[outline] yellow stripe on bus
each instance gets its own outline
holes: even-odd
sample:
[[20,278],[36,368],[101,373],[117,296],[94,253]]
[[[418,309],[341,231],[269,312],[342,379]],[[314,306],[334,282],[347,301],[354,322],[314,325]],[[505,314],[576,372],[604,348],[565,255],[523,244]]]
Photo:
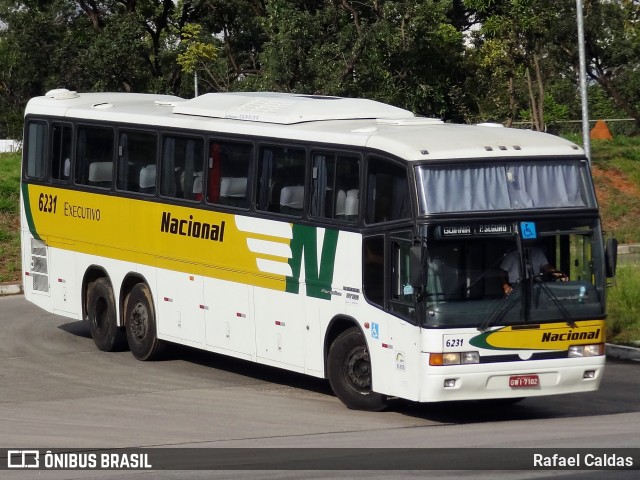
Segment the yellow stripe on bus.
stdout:
[[482,348],[500,350],[566,350],[572,345],[580,345],[601,343],[605,342],[605,324],[604,320],[575,321],[575,326],[570,326],[566,322],[535,325],[529,326],[511,326],[505,327],[478,335],[470,340],[471,345]]
[[[290,270],[286,253],[290,248],[292,225],[280,221],[275,231],[259,231],[268,224],[263,220],[242,218],[238,223],[235,215],[203,209],[164,204],[159,202],[35,185],[28,185],[28,198],[34,232],[50,246],[103,257],[253,285],[282,291],[286,290],[286,272]],[[280,267],[260,270],[258,263],[264,259]],[[260,239],[260,252],[251,251],[252,239]],[[253,225],[250,230],[238,228],[237,223]],[[267,248],[270,241],[272,249]]]

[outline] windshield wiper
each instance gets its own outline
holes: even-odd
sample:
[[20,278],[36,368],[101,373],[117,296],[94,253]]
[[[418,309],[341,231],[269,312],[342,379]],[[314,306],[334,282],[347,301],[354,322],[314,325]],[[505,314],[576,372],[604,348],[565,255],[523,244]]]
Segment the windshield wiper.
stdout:
[[[514,288],[511,293],[507,294],[496,302],[487,319],[476,328],[482,332],[486,331],[489,327],[501,320],[511,309],[515,305],[520,302],[520,296],[513,294]],[[514,283],[515,287],[519,284],[519,280]],[[502,305],[504,308],[500,308]]]
[[560,301],[555,294],[546,283],[542,278],[543,273],[533,276],[534,281],[538,283],[542,289],[549,297],[562,315],[565,321],[571,328],[575,328],[576,325],[570,314],[564,305]]

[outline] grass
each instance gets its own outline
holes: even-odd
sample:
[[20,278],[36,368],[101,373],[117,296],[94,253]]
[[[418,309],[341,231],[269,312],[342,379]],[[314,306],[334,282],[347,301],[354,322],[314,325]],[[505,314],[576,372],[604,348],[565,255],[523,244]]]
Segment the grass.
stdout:
[[20,154],[16,153],[0,154],[0,282],[7,282],[19,280],[21,276],[20,243],[19,230],[19,208]]
[[640,265],[619,265],[615,285],[608,290],[608,304],[609,320],[607,324],[607,337],[609,342],[619,344],[637,346],[640,339]]
[[640,237],[640,184],[640,137],[615,137],[613,141],[592,141],[592,170],[605,231],[613,233],[621,243],[640,243]]

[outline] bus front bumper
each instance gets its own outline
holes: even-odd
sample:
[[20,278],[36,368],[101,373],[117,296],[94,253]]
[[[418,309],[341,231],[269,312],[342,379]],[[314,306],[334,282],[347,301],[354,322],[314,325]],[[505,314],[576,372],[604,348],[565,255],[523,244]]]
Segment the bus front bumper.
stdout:
[[529,397],[594,391],[598,389],[604,372],[605,356],[514,362],[506,362],[444,366],[428,366],[429,354],[423,352],[423,365],[427,365],[423,372],[419,402],[434,402]]

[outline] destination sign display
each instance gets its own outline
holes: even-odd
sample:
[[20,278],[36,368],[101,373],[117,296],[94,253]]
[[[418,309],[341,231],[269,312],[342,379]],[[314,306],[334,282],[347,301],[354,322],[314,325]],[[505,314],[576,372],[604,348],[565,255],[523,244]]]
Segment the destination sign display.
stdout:
[[500,235],[507,235],[513,233],[513,225],[506,223],[484,223],[482,224],[472,224],[450,225],[437,227],[436,232],[436,236],[440,238],[461,237]]

